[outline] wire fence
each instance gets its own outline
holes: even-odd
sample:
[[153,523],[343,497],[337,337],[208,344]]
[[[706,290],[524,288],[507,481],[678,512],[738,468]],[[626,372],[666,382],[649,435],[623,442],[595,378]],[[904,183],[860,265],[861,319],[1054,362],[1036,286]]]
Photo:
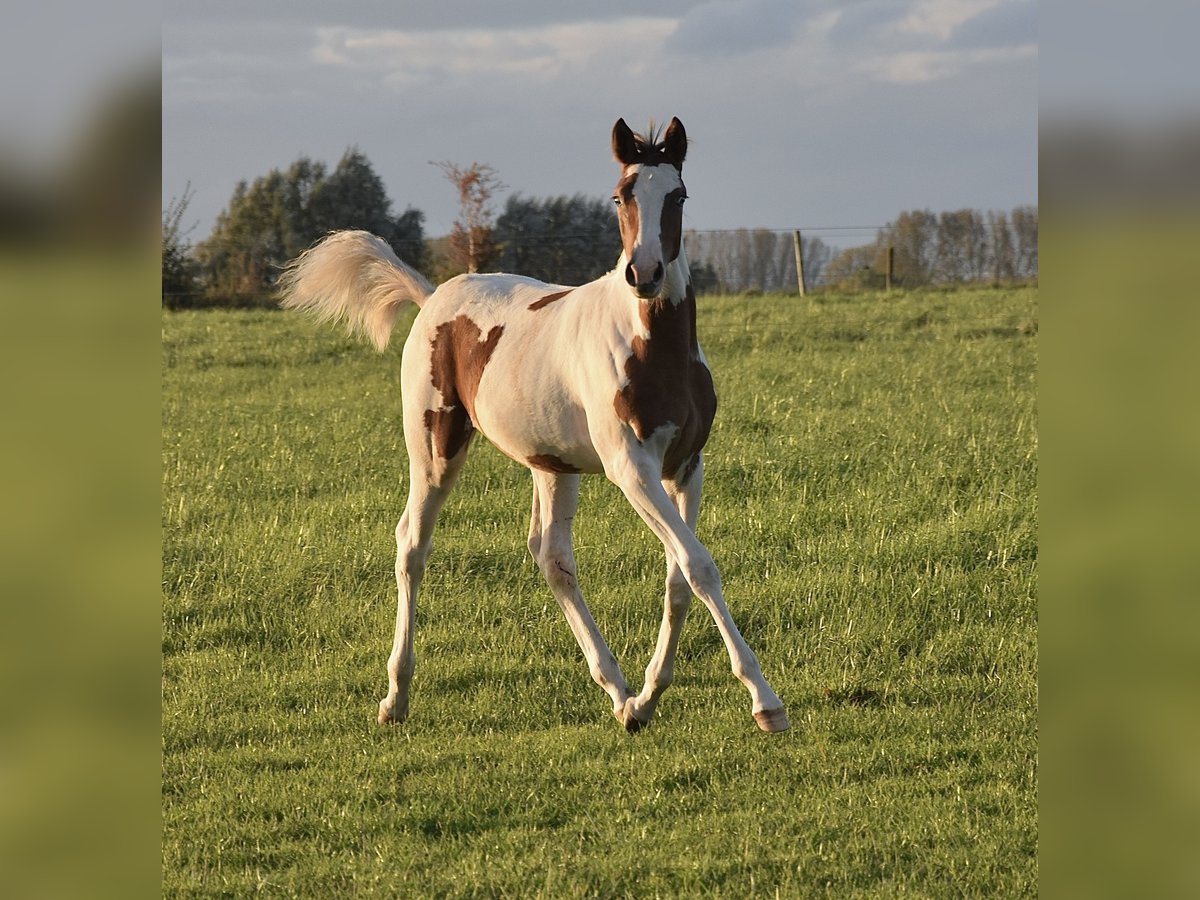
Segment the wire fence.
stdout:
[[[943,224],[943,232],[928,229],[915,240],[911,232],[898,233],[895,224],[879,226],[859,225],[817,226],[798,229],[765,228],[745,229],[689,229],[684,234],[693,285],[698,294],[797,293],[834,289],[849,292],[910,288],[928,285],[1037,283],[1036,210],[1033,228],[1015,235],[1005,219],[987,221],[978,215],[961,225]],[[578,258],[588,252],[587,234],[564,231],[538,236],[542,257],[569,254],[573,259],[569,269],[574,277],[565,279],[554,271],[521,271],[521,265],[508,265],[507,270],[557,283],[580,283],[610,270],[620,246],[607,239],[591,249],[592,260]],[[271,290],[246,292],[210,291],[163,291],[163,306],[171,308],[231,307],[274,308],[278,302]],[[499,262],[530,257],[502,247]],[[444,272],[427,272],[435,282],[449,276]]]

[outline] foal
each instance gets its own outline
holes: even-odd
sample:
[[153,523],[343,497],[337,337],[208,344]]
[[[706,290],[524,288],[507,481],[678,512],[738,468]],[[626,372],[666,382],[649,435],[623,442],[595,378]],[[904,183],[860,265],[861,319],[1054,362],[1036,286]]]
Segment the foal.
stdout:
[[[651,721],[660,696],[672,680],[674,657],[692,593],[710,610],[726,646],[734,673],[751,693],[753,717],[764,732],[788,729],[787,713],[740,634],[723,599],[721,577],[709,553],[694,535],[703,481],[703,451],[717,406],[713,383],[696,335],[696,304],[680,234],[686,191],[680,174],[688,143],[683,126],[674,118],[662,137],[634,135],[622,118],[614,126],[611,146],[622,171],[615,194],[623,251],[613,272],[574,289],[507,274],[457,276],[436,288],[399,260],[385,242],[363,231],[333,232],[290,264],[281,280],[284,306],[305,309],[322,319],[345,319],[383,350],[406,302],[421,306],[403,348],[401,387],[410,476],[408,503],[396,530],[398,603],[394,642],[388,662],[389,691],[379,704],[379,723],[400,722],[407,716],[414,663],[413,619],[417,594],[431,549],[435,520],[463,465],[473,433],[478,429],[502,452],[531,469],[534,485],[529,545],[586,658],[591,676],[609,695],[615,717],[632,733]],[[571,532],[582,473],[602,473],[614,483],[664,545],[668,567],[664,616],[642,690],[634,694],[595,624],[578,587]]]

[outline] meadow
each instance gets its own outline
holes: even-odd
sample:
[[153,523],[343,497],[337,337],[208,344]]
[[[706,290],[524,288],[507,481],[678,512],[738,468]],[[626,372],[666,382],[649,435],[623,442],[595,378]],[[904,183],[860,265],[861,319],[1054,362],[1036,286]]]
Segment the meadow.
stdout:
[[[1034,896],[1037,892],[1037,288],[982,288],[888,294],[700,298],[698,327],[720,397],[698,531],[721,568],[730,609],[792,717],[788,733],[760,734],[710,618],[695,603],[682,637],[675,679],[649,729],[629,736],[613,718],[525,544],[531,488],[528,473],[480,438],[441,520],[419,610],[411,718],[399,728],[375,725],[394,617],[394,527],[404,505],[407,475],[398,389],[400,340],[382,356],[337,329],[271,310],[162,314],[162,875],[164,896],[783,896]],[[595,617],[635,690],[658,633],[665,571],[661,545],[604,479],[586,478],[575,531],[580,583]]]

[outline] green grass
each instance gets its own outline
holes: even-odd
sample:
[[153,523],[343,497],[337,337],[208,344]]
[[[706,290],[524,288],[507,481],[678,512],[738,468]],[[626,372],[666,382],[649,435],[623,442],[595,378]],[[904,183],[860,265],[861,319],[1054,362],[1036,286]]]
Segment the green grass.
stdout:
[[[1036,289],[797,298],[701,298],[700,333],[720,395],[698,532],[721,567],[731,611],[791,714],[791,732],[759,734],[711,620],[697,603],[682,638],[675,680],[650,728],[632,737],[620,730],[524,545],[531,488],[527,472],[480,440],[442,517],[420,602],[411,720],[399,728],[374,725],[394,617],[393,530],[406,495],[396,347],[382,357],[337,330],[271,311],[172,313],[163,315],[163,884],[166,895],[597,896],[1019,896],[1036,894],[1037,514]],[[575,533],[581,583],[596,619],[635,689],[655,643],[665,571],[661,548],[610,484],[586,478]]]

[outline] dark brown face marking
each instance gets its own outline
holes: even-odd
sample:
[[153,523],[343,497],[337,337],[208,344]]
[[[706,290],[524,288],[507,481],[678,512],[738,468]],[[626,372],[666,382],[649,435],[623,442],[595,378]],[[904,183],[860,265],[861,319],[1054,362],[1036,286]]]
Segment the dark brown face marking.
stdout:
[[638,177],[638,172],[624,174],[619,182],[614,193],[614,197],[618,203],[617,210],[618,223],[624,251],[627,258],[632,259],[634,246],[639,231],[640,215],[638,206],[634,197],[633,189]]
[[442,394],[442,408],[425,411],[425,425],[433,435],[435,451],[443,458],[451,459],[465,449],[474,431],[475,399],[481,377],[504,330],[502,325],[494,326],[484,338],[479,327],[464,314],[438,326],[431,347],[431,383]]
[[529,310],[534,311],[541,309],[561,299],[571,292],[571,289],[566,290],[546,295],[530,304],[528,307]]
[[682,202],[686,197],[686,189],[682,187],[668,193],[664,199],[660,220],[660,238],[665,262],[669,264],[677,258],[680,252],[682,231]]
[[552,454],[538,454],[530,457],[526,460],[528,465],[543,471],[561,474],[578,474],[582,470]]
[[617,416],[632,427],[639,441],[644,441],[659,427],[670,424],[679,428],[663,459],[663,477],[683,483],[690,478],[698,456],[709,435],[716,408],[716,397],[711,375],[701,360],[696,335],[696,304],[690,283],[683,301],[676,304],[665,298],[642,302],[640,308],[642,321],[650,335],[648,339],[634,337],[631,354],[624,365],[628,383],[616,393],[614,405]]

